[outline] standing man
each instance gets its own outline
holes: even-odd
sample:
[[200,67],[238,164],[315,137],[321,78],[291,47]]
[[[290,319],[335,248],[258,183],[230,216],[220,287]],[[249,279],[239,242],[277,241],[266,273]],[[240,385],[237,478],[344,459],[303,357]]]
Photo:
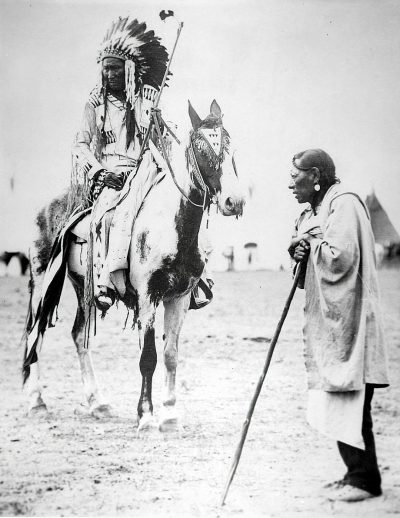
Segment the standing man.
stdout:
[[333,159],[321,149],[312,149],[294,155],[289,188],[299,203],[309,203],[297,222],[289,253],[296,262],[305,261],[307,266],[301,287],[305,288],[304,350],[309,392],[308,420],[313,427],[336,440],[340,454],[347,468],[347,472],[342,480],[329,484],[329,499],[353,502],[381,495],[381,479],[376,456],[371,414],[371,403],[375,388],[388,386],[383,330],[379,304],[379,293],[375,260],[374,241],[368,210],[358,195],[339,189]]
[[[115,298],[113,286],[109,279],[106,262],[107,252],[107,232],[111,223],[113,209],[127,178],[135,174],[139,158],[148,161],[151,168],[157,171],[157,166],[148,151],[140,157],[143,139],[150,122],[150,112],[161,85],[167,65],[168,57],[167,51],[153,31],[146,30],[146,24],[127,18],[120,18],[111,25],[100,48],[97,60],[101,67],[101,83],[91,93],[85,107],[82,124],[73,148],[74,179],[76,184],[83,186],[83,201],[87,207],[93,203],[92,224],[94,282],[94,294],[96,303],[101,310],[106,311],[112,304]],[[82,196],[82,187],[78,195]]]

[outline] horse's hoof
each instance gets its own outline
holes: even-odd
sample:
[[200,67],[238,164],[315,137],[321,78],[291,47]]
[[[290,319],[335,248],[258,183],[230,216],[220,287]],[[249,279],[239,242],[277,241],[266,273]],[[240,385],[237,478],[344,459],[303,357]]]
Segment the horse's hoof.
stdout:
[[90,415],[96,418],[96,419],[100,419],[111,418],[113,415],[111,406],[108,404],[98,404],[96,405],[92,405],[89,410]]
[[75,408],[74,413],[75,415],[80,416],[90,416],[90,411],[88,405],[86,404],[81,403],[78,407]]
[[138,437],[141,432],[150,433],[148,432],[158,431],[158,429],[157,424],[152,414],[143,414],[143,416],[139,419],[138,423],[137,434]]
[[49,415],[49,413],[46,404],[42,402],[30,408],[29,409],[27,413],[28,417],[44,417]]
[[166,411],[164,410],[159,420],[159,431],[165,433],[178,432],[182,431],[180,429],[178,417],[177,413],[174,411]]
[[167,418],[169,419],[165,419],[159,423],[159,428],[160,432],[167,433],[176,432],[180,432],[180,430],[179,423],[177,418]]

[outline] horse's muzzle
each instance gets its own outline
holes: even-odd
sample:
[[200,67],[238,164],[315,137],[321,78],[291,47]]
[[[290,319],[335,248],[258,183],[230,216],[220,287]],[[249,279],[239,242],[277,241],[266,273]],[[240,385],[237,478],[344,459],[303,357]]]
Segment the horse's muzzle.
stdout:
[[222,214],[226,216],[241,216],[243,212],[244,199],[240,197],[229,196],[225,201],[222,207],[220,207]]

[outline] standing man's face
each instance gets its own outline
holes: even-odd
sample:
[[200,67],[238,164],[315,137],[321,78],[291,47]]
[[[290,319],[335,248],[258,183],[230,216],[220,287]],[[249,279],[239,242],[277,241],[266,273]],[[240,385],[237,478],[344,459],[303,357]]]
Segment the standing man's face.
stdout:
[[288,187],[293,193],[299,204],[308,202],[311,203],[314,197],[316,192],[314,188],[315,184],[315,178],[313,172],[314,167],[307,170],[300,170],[293,166],[290,172],[290,182]]
[[118,58],[109,57],[103,59],[102,64],[102,71],[103,77],[106,81],[107,85],[111,91],[118,92],[122,92],[125,88],[125,65],[124,61]]

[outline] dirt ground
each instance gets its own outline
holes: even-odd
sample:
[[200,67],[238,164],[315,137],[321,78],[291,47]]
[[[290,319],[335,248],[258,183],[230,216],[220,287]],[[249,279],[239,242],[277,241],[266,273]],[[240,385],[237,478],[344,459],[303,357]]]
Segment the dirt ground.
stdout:
[[[178,402],[182,432],[163,435],[158,432],[137,436],[135,416],[141,381],[138,364],[139,354],[136,331],[123,328],[126,312],[122,307],[113,311],[100,325],[92,349],[99,380],[114,409],[114,418],[96,421],[79,411],[82,394],[78,363],[70,333],[74,312],[74,294],[68,284],[59,312],[60,320],[47,334],[41,357],[44,397],[50,412],[47,417],[28,418],[21,386],[20,368],[22,351],[19,345],[27,304],[27,278],[0,278],[1,300],[0,318],[1,328],[1,443],[0,515],[95,516],[128,515],[136,517],[292,517],[386,517],[400,514],[400,427],[399,412],[400,390],[400,274],[398,270],[382,270],[380,274],[392,383],[390,388],[377,391],[373,406],[377,451],[383,478],[384,496],[356,504],[328,503],[322,485],[343,476],[344,468],[333,441],[314,432],[305,421],[306,391],[301,342],[303,292],[298,291],[281,334],[251,425],[241,460],[224,508],[218,507],[246,412],[265,359],[266,351],[291,285],[288,272],[221,273],[216,275],[215,300],[206,309],[189,313],[181,336],[178,375]],[[161,350],[162,314],[160,309],[156,334],[160,361],[155,374],[154,393],[155,415],[160,411],[163,374]]]

